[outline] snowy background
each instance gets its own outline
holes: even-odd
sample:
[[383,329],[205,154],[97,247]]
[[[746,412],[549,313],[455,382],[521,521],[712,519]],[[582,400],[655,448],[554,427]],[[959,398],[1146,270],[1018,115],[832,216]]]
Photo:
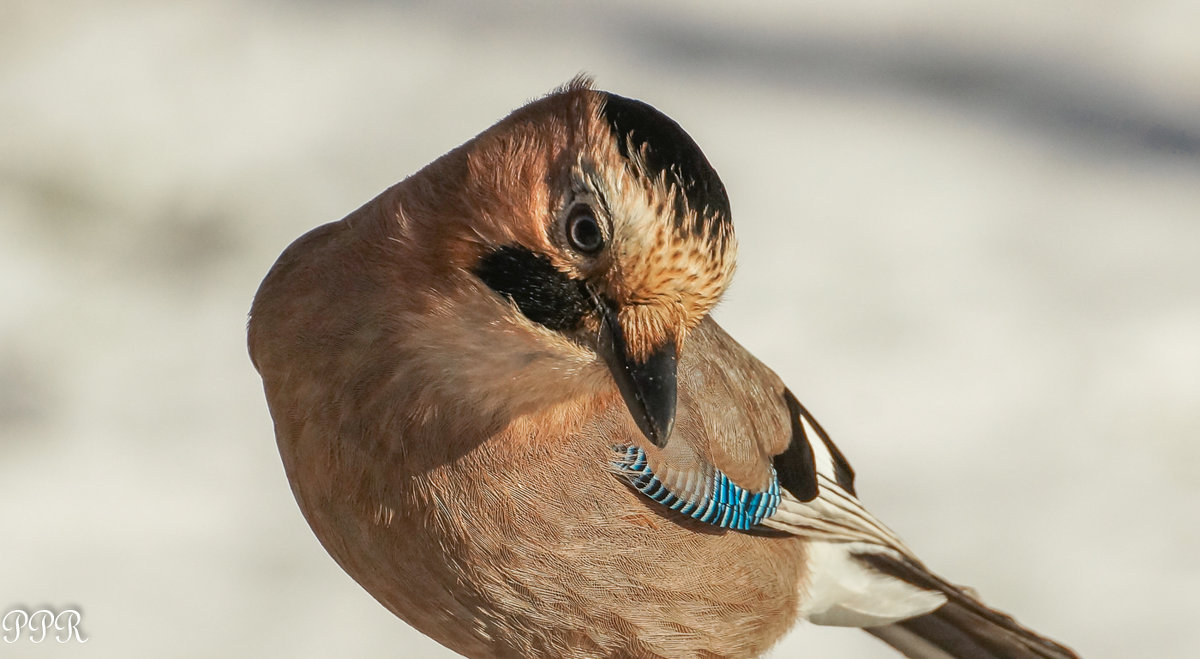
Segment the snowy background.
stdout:
[[[846,3],[734,5],[526,2],[505,10],[462,2],[0,0],[0,608],[78,605],[88,645],[0,645],[0,657],[447,657],[449,653],[396,620],[339,570],[308,530],[286,486],[261,388],[243,347],[246,313],[258,282],[286,244],[313,226],[335,219],[526,102],[586,69],[606,89],[646,100],[678,120],[705,149],[730,191],[742,248],[738,278],[716,315],[731,333],[777,370],[835,437],[859,472],[860,496],[935,568],[1088,657],[1196,657],[1200,644],[1200,254],[1200,1]],[[774,656],[891,657],[885,647],[861,632],[805,626],[788,636]]]

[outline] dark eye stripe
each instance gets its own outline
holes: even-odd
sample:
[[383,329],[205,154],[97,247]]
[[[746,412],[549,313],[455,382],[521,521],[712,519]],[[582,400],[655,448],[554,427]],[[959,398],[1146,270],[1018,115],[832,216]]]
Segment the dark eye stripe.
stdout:
[[474,273],[493,290],[514,302],[523,314],[533,321],[557,332],[575,329],[591,306],[584,282],[572,278],[555,268],[547,257],[520,246],[513,245],[499,248],[485,256],[475,268]]

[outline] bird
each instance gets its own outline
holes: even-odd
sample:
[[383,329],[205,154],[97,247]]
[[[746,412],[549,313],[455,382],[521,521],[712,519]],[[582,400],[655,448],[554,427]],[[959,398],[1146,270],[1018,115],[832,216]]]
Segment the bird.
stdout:
[[927,568],[896,534],[870,514],[856,496],[854,469],[819,423],[776,374],[727,334],[710,315],[734,275],[737,246],[726,187],[693,138],[675,121],[648,103],[600,90],[583,74],[525,105],[337,221],[313,229],[285,248],[254,296],[248,323],[248,351],[261,377],[289,487],[311,529],[337,564],[394,615],[451,650],[468,657],[752,657],[764,654],[799,621],[864,629],[908,657],[1075,657],[1074,651],[1023,626]]

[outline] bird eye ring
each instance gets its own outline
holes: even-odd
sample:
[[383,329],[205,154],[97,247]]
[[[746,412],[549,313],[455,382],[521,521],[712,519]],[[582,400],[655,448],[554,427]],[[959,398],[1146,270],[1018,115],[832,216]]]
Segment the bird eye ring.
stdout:
[[590,255],[598,252],[604,245],[604,237],[599,224],[590,208],[581,204],[572,210],[567,221],[567,234],[568,240],[572,247],[582,253]]

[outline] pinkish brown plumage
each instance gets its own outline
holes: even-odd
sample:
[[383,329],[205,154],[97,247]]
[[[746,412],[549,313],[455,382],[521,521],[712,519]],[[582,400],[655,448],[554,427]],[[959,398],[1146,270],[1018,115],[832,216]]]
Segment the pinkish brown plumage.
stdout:
[[[733,275],[735,244],[724,188],[694,142],[673,122],[644,104],[596,91],[583,79],[524,107],[341,220],[314,230],[291,245],[268,274],[254,300],[249,333],[251,356],[263,380],[285,469],[300,508],[331,556],[372,595],[405,621],[457,652],[474,657],[745,657],[763,654],[801,617],[827,624],[861,626],[911,653],[934,647],[949,653],[943,618],[993,656],[1071,656],[928,573],[906,547],[857,504],[849,466],[778,378],[707,317]],[[717,500],[720,487],[737,495],[737,501]]]

